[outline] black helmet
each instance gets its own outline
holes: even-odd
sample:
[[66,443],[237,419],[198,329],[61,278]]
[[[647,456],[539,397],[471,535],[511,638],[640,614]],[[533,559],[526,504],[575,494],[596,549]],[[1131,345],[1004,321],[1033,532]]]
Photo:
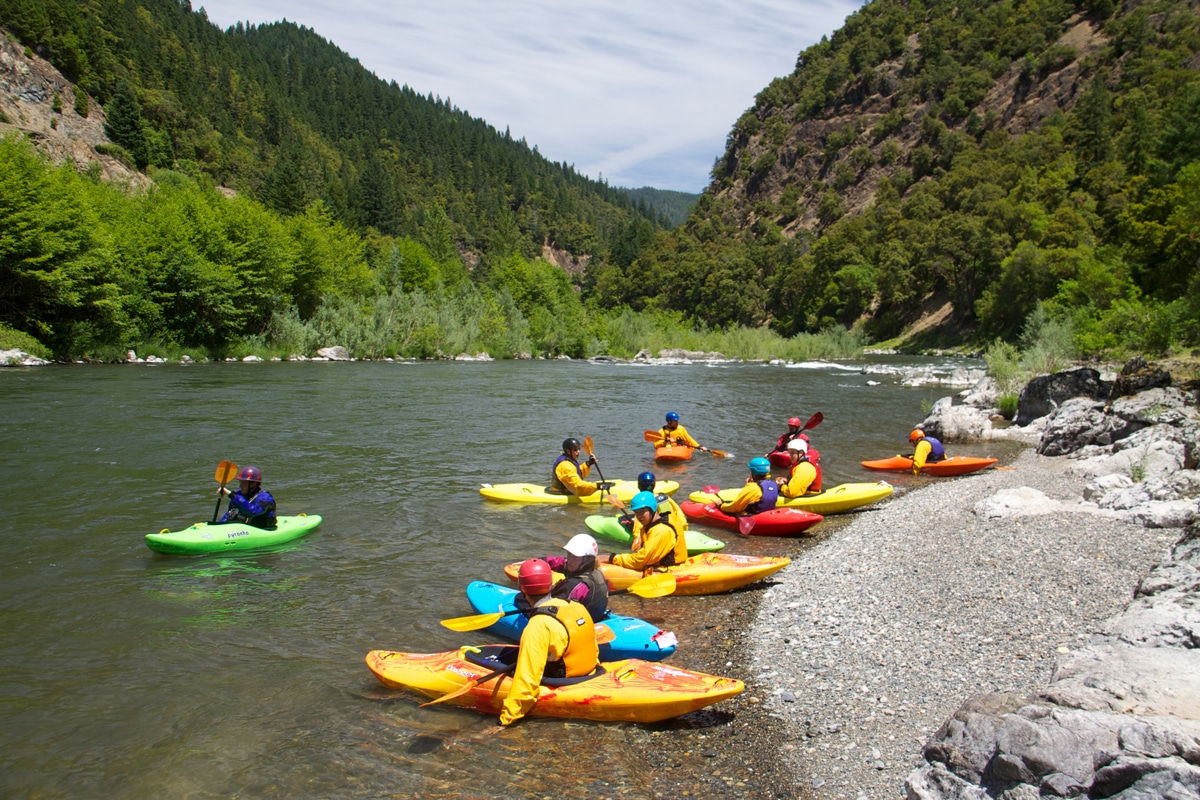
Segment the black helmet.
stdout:
[[582,448],[581,441],[572,437],[564,440],[562,446],[564,454],[570,450]]
[[656,483],[656,479],[654,474],[648,471],[638,475],[637,482],[639,491],[654,491]]

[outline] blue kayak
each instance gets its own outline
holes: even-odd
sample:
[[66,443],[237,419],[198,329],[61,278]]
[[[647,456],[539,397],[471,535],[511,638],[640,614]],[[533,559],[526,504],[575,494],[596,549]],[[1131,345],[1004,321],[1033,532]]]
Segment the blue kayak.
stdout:
[[[613,642],[599,645],[600,660],[604,662],[634,658],[652,661],[664,660],[675,651],[677,643],[674,633],[662,630],[641,619],[614,614],[599,622],[612,630],[616,638]],[[466,588],[467,599],[479,613],[491,613],[513,609],[517,590],[483,581],[473,581]],[[528,620],[523,614],[515,613],[504,617],[485,630],[506,639],[518,641]]]

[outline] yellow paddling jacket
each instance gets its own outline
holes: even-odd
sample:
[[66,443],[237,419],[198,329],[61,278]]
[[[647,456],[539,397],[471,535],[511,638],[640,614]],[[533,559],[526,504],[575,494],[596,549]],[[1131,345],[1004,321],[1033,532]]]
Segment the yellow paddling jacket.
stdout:
[[538,601],[521,636],[518,657],[508,694],[503,706],[499,722],[506,726],[526,715],[539,699],[542,678],[548,671],[554,677],[578,677],[590,674],[600,662],[593,621],[585,606],[576,602],[554,598],[547,595]]

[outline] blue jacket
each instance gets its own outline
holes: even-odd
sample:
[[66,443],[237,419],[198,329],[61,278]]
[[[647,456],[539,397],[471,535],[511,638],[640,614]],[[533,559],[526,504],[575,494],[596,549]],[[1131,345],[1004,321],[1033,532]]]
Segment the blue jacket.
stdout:
[[276,527],[276,504],[274,498],[265,490],[260,489],[256,494],[249,498],[243,495],[240,490],[230,495],[229,504],[226,514],[221,518],[220,523],[244,522],[255,527],[266,529],[272,529]]

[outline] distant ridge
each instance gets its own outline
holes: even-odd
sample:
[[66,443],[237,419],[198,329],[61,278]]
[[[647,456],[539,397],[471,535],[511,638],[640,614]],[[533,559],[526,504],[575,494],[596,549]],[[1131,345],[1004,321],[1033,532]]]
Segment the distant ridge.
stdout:
[[634,189],[622,189],[635,203],[642,204],[651,212],[667,222],[671,228],[683,223],[694,207],[700,195],[696,193],[691,193],[647,187]]

